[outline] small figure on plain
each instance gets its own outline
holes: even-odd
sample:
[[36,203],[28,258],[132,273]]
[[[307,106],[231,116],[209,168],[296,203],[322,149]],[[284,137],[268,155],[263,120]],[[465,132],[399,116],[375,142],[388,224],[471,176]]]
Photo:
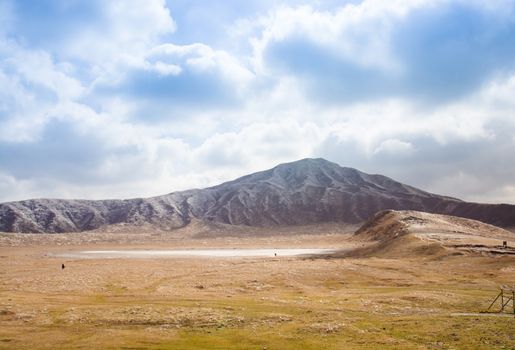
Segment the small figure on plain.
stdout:
[[62,269],[66,269],[65,268],[64,262],[61,267]]
[[274,253],[274,256],[277,257],[277,253]]

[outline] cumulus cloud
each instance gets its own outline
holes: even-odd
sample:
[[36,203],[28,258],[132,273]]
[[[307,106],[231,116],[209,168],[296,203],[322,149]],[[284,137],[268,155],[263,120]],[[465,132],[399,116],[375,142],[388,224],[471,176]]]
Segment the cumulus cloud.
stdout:
[[255,60],[258,68],[271,74],[287,74],[296,76],[308,94],[324,103],[344,103],[397,96],[404,96],[429,102],[433,104],[462,96],[478,88],[495,75],[514,71],[515,48],[510,44],[515,36],[515,22],[512,15],[515,8],[513,3],[497,2],[498,6],[486,6],[485,2],[439,1],[421,1],[364,1],[357,5],[349,5],[330,11],[321,11],[308,6],[295,8],[285,7],[260,19],[263,29],[254,39]]
[[61,59],[79,59],[86,62],[100,65],[125,58],[130,61],[130,56],[134,56],[156,43],[160,36],[173,32],[176,28],[169,10],[165,5],[164,0],[137,0],[121,1],[117,0],[108,2],[97,0],[86,1],[42,0],[37,2],[9,1],[11,10],[12,21],[16,24],[8,31],[9,36],[32,47],[49,50],[57,55]]
[[[146,69],[130,71],[122,82],[112,90],[116,91],[129,92],[133,98],[143,97],[148,98],[162,98],[173,100],[175,104],[185,100],[194,100],[198,103],[204,100],[214,103],[235,100],[240,97],[246,86],[253,77],[252,73],[227,52],[213,49],[207,45],[198,43],[189,45],[177,45],[169,43],[154,47],[147,53],[145,62],[150,69],[162,73],[157,76]],[[163,74],[163,68],[172,69],[171,74]]]
[[99,198],[150,196],[188,188],[209,186],[284,162],[306,157],[322,157],[369,172],[384,174],[427,190],[471,200],[515,202],[515,167],[509,161],[515,148],[515,92],[514,5],[512,1],[449,0],[341,1],[313,2],[306,6],[304,1],[232,1],[225,3],[156,0],[148,1],[41,1],[35,2],[5,1],[0,3],[0,201],[38,197]]
[[374,150],[374,154],[388,154],[403,155],[407,155],[413,153],[414,149],[411,143],[396,139],[388,139],[381,142],[381,144]]

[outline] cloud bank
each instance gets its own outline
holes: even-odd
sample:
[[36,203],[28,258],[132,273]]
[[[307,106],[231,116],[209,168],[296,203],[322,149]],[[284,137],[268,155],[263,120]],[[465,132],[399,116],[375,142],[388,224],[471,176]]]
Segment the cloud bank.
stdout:
[[285,162],[307,157],[320,157],[368,172],[383,174],[430,191],[475,201],[515,203],[515,166],[512,161],[515,144],[515,2],[507,0],[326,1],[322,2],[289,1],[207,2],[150,0],[112,1],[50,1],[26,2],[3,0],[0,6],[0,201],[42,197],[83,198],[122,198],[157,195],[177,190],[211,185]]

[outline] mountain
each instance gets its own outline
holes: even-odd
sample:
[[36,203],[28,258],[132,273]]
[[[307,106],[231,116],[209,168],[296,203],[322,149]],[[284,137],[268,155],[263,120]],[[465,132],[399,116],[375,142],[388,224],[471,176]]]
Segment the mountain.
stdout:
[[76,200],[36,199],[0,204],[0,232],[73,232],[90,230],[109,225],[123,223],[135,225],[151,224],[162,229],[169,230],[187,225],[193,219],[237,225],[259,226],[292,225],[333,221],[349,223],[362,223],[379,211],[387,209],[402,210],[413,210],[447,214],[471,218],[501,226],[515,226],[515,205],[496,205],[469,203],[453,198],[432,194],[398,182],[381,175],[370,175],[351,168],[343,167],[323,159],[304,159],[299,161],[279,165],[271,169],[249,175],[209,188],[183,191],[146,199],[110,200]]

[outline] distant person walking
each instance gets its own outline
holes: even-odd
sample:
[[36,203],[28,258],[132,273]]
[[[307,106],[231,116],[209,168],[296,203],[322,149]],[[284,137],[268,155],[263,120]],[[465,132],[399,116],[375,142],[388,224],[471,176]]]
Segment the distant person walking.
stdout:
[[65,268],[64,262],[61,266],[62,269],[66,269]]

